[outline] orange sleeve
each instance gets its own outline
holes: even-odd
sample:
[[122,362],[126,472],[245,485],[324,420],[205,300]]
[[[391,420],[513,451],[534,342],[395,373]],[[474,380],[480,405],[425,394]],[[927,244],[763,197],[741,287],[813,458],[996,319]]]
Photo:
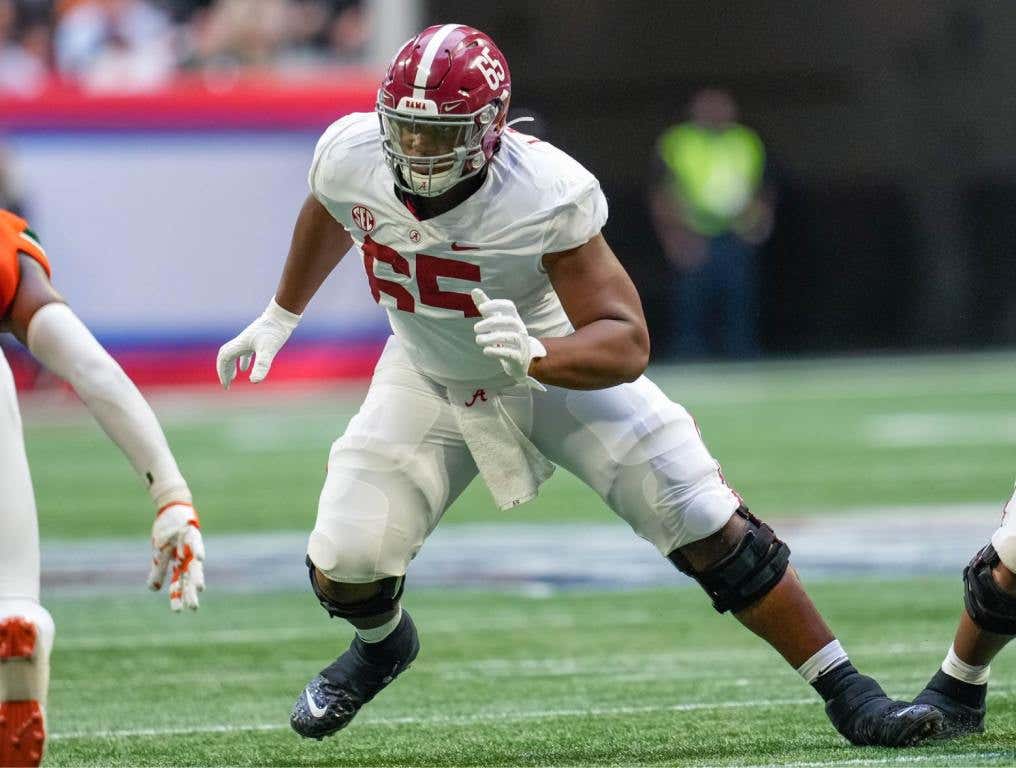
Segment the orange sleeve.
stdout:
[[51,267],[44,250],[32,234],[25,220],[8,211],[0,210],[0,317],[5,316],[15,296],[20,278],[19,253],[24,253],[39,263],[50,277]]

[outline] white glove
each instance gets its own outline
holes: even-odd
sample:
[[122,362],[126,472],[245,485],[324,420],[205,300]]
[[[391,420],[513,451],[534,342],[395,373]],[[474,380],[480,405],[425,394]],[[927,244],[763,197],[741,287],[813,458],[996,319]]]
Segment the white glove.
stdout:
[[173,567],[169,592],[171,610],[178,613],[184,607],[195,610],[199,607],[198,593],[205,589],[203,565],[205,554],[197,513],[189,503],[175,502],[159,509],[152,530],[152,564],[147,584],[151,590],[158,591],[164,582],[171,563]]
[[533,359],[547,356],[545,346],[537,339],[529,335],[513,301],[506,299],[492,300],[479,288],[471,290],[471,296],[483,319],[475,323],[476,342],[482,349],[484,355],[498,359],[505,372],[516,381],[545,392],[545,387],[535,379],[529,376],[529,368]]
[[216,361],[218,376],[224,388],[228,389],[236,374],[236,362],[238,358],[240,371],[246,371],[250,365],[252,354],[255,361],[250,376],[251,383],[258,383],[266,377],[276,355],[299,323],[301,316],[288,311],[278,305],[273,298],[261,316],[249,325],[238,335],[220,348]]

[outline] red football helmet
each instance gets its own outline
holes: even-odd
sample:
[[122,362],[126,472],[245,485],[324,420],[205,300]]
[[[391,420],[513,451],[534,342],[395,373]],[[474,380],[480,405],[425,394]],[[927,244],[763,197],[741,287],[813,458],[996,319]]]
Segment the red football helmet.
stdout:
[[511,90],[511,79],[505,58],[490,37],[474,28],[457,24],[430,26],[403,46],[391,63],[379,90],[376,108],[380,119],[384,155],[399,188],[415,195],[431,197],[442,194],[461,181],[478,173],[495,153],[505,126]]

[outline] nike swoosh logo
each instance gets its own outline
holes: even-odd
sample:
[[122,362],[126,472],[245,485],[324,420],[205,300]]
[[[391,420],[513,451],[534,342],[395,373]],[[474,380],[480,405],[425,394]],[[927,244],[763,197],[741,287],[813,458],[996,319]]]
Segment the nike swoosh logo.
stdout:
[[900,710],[895,713],[895,717],[899,718],[909,714],[913,711],[918,708],[916,705],[911,705]]
[[327,712],[327,707],[319,708],[314,701],[309,691],[305,691],[305,698],[307,702],[309,711],[314,718],[319,719],[325,716]]
[[479,250],[480,248],[476,246],[461,245],[456,242],[452,242],[451,247],[452,251],[466,251]]

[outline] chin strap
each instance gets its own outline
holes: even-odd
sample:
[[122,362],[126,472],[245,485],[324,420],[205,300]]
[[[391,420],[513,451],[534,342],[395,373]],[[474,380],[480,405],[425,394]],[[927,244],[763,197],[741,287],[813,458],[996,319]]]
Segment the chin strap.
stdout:
[[524,122],[536,122],[535,118],[531,116],[522,116],[514,119],[506,123],[505,126],[506,129],[517,123]]

